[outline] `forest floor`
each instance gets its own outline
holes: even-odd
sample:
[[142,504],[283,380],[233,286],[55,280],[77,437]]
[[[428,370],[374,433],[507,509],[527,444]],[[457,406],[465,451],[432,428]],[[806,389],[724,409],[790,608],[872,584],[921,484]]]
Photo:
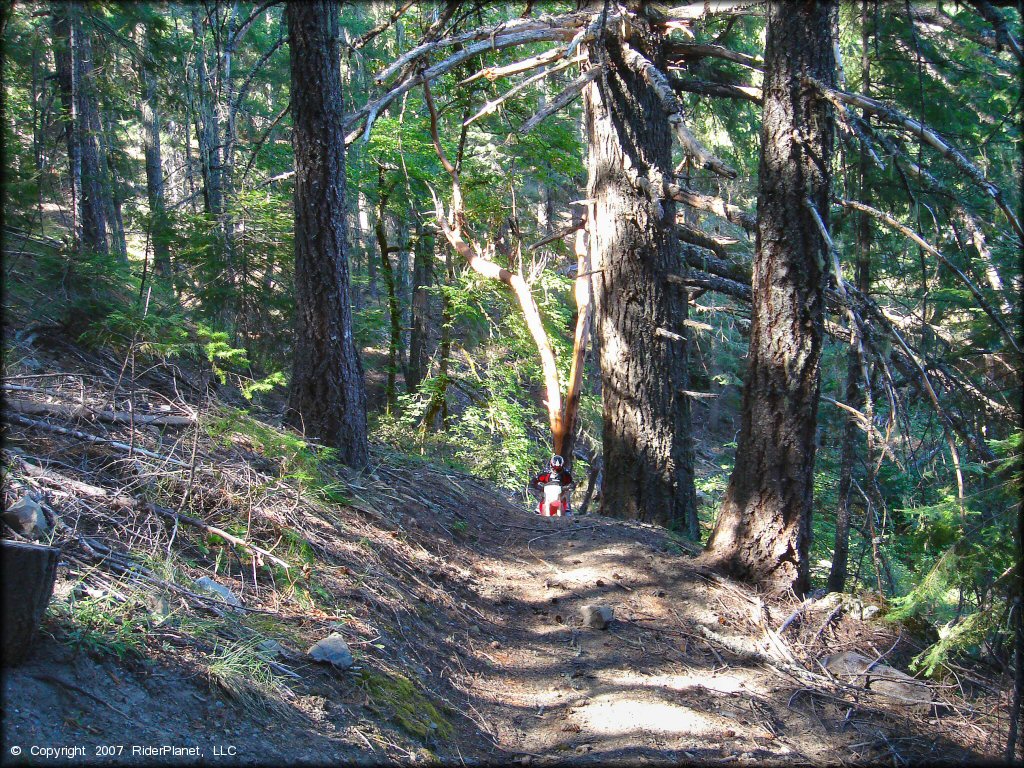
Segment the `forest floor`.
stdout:
[[[399,763],[487,764],[742,763],[801,765],[957,763],[995,760],[1005,742],[1006,682],[979,668],[955,667],[941,682],[927,681],[930,706],[863,688],[864,677],[833,677],[819,662],[845,650],[903,671],[923,645],[907,628],[885,621],[866,598],[768,598],[705,569],[695,547],[662,528],[604,517],[540,518],[485,481],[375,447],[372,469],[359,475],[331,468],[343,493],[325,496],[283,476],[287,463],[267,429],[191,389],[189,372],[155,364],[130,383],[137,414],[194,414],[199,426],[131,425],[97,416],[126,398],[123,359],[108,352],[87,352],[42,329],[10,338],[5,359],[5,502],[32,492],[56,524],[53,541],[64,549],[54,597],[30,660],[3,673],[3,764],[50,764],[62,748],[61,762],[274,764]],[[289,578],[202,529],[169,519],[157,510],[187,502],[187,510],[290,562]],[[305,649],[334,631],[344,636],[355,663],[345,671],[310,660]],[[194,580],[210,575],[243,601],[238,609],[199,594]],[[615,616],[604,629],[585,625],[580,610],[587,605],[608,606]],[[131,444],[133,451],[81,439],[84,433]]]

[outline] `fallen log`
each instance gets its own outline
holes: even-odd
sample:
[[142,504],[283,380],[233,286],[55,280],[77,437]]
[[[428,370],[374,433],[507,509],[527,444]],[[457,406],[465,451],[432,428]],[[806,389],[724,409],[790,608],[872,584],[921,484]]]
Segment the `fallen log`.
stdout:
[[[51,415],[66,419],[82,418],[113,423],[166,426],[188,426],[195,423],[194,417],[171,414],[144,414],[119,411],[96,410],[82,406],[74,406],[23,399],[7,399],[6,406],[9,410],[31,415]],[[13,386],[5,385],[4,389],[13,389]],[[18,391],[28,389],[19,387]]]

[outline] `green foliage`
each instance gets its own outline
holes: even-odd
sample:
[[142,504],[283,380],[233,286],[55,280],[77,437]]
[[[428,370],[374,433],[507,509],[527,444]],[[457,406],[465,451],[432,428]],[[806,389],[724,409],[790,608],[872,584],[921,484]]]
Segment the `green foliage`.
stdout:
[[145,641],[149,627],[149,617],[139,610],[134,601],[120,601],[111,595],[77,598],[72,594],[67,601],[52,600],[48,609],[49,615],[55,619],[59,628],[58,638],[70,646],[98,655],[110,655],[120,659],[130,656],[140,657],[144,656]]
[[207,672],[209,679],[242,705],[248,711],[254,715],[264,715],[270,712],[287,713],[286,704],[282,700],[287,694],[287,686],[268,664],[268,654],[259,647],[259,640],[253,640],[217,644],[207,665]]

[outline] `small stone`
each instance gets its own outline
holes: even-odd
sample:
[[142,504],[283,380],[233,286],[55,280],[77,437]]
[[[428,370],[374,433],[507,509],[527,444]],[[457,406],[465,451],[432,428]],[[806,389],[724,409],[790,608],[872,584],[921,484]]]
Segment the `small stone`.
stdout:
[[611,607],[604,605],[586,605],[580,609],[584,625],[593,628],[601,630],[607,629],[608,625],[614,618],[614,612]]
[[493,649],[499,649],[501,648],[501,644],[498,640],[494,640],[490,643],[490,647]]
[[242,602],[230,589],[209,577],[204,576],[194,582],[194,587],[199,590],[215,596],[232,606],[241,606]]
[[874,618],[880,611],[880,607],[873,605],[868,605],[863,608],[862,614],[862,618],[864,621],[868,621]]
[[340,634],[333,633],[327,637],[317,642],[308,649],[307,653],[312,660],[331,664],[337,668],[343,670],[347,669],[353,665],[354,659],[348,645]]
[[151,614],[161,620],[171,614],[170,602],[166,596],[158,593],[147,598],[146,603]]
[[595,586],[599,587],[603,587],[606,583],[601,579],[597,579],[595,583]]
[[260,642],[257,647],[263,655],[273,658],[284,654],[284,649],[279,641],[272,639],[267,639]]
[[5,511],[3,517],[5,522],[19,533],[28,538],[36,540],[47,536],[51,529],[41,505],[32,495],[27,494],[22,496]]

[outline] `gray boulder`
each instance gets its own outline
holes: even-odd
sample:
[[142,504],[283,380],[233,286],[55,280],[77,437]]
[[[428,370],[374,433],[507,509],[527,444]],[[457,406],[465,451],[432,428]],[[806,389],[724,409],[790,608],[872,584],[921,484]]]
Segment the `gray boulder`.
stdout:
[[333,633],[327,637],[317,642],[308,649],[307,654],[312,660],[325,663],[329,663],[341,670],[346,670],[354,664],[354,659],[346,642],[340,634]]
[[584,626],[601,630],[605,630],[614,617],[614,612],[611,607],[604,605],[585,605],[580,610]]
[[27,494],[22,496],[11,505],[4,513],[4,521],[20,534],[31,539],[40,539],[48,535],[51,529],[41,505],[39,501]]
[[230,589],[209,577],[205,576],[195,581],[194,586],[197,590],[204,592],[219,599],[232,606],[241,606],[242,602]]
[[928,710],[932,705],[932,691],[928,685],[895,668],[879,663],[855,651],[845,651],[823,658],[821,664],[832,674],[853,685],[882,694],[919,710]]

